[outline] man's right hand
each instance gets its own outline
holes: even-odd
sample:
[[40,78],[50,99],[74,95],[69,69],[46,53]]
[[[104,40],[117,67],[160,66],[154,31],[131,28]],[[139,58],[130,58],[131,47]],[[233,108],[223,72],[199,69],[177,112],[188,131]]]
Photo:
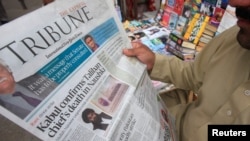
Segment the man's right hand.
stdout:
[[155,54],[146,46],[140,42],[136,41],[137,42],[132,42],[132,44],[133,48],[129,49],[125,49],[123,50],[123,54],[130,57],[135,57],[143,63],[147,65],[147,70],[150,72],[152,69],[154,65],[155,59]]

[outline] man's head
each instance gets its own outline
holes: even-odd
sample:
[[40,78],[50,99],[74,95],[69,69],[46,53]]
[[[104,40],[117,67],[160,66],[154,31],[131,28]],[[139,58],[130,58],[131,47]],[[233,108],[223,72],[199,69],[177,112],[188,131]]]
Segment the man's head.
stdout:
[[14,92],[15,86],[15,81],[11,71],[7,64],[5,64],[5,63],[1,58],[0,61],[0,94],[9,94]]
[[85,109],[82,113],[82,118],[85,123],[99,123],[103,120],[101,118],[98,114],[97,115],[93,109],[86,108],[88,109]]
[[237,36],[237,39],[240,45],[245,48],[250,50],[250,0],[229,0],[229,4],[234,7],[236,7],[236,15],[238,19],[237,24],[239,26],[240,30]]
[[95,42],[94,38],[90,35],[86,35],[84,39],[85,43],[90,47],[92,51],[95,51],[98,47],[96,43]]

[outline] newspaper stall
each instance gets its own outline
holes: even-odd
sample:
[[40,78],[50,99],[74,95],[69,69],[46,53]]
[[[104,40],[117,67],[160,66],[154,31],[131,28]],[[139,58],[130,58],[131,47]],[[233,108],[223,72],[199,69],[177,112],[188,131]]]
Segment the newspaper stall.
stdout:
[[1,34],[0,51],[1,65],[7,67],[9,72],[14,79],[15,91],[7,93],[2,93],[8,79],[8,77],[1,77],[0,84],[1,93],[0,98],[0,110],[1,114],[31,133],[43,140],[98,141],[104,140],[135,141],[176,141],[173,124],[173,120],[165,107],[161,104],[159,99],[150,79],[147,74],[145,66],[134,58],[128,58],[122,54],[122,49],[131,47],[130,42],[125,32],[111,0],[57,0],[52,3],[0,27]]

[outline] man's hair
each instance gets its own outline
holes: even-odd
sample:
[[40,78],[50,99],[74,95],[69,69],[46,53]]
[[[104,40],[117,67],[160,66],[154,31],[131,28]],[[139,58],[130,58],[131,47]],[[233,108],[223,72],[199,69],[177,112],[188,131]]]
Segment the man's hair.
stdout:
[[88,34],[84,37],[84,41],[86,41],[87,38],[92,38],[93,40],[93,37],[89,34]]
[[85,123],[90,123],[89,119],[88,118],[88,114],[91,113],[96,112],[92,109],[86,108],[88,109],[85,109],[82,113],[82,118]]
[[10,72],[12,72],[10,68],[5,62],[4,60],[0,58],[0,65],[4,67]]

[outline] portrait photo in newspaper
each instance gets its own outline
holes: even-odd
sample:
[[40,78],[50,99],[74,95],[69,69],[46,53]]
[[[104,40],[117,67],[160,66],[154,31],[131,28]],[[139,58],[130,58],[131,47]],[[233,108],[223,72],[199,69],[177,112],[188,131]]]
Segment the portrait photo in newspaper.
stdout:
[[50,93],[52,91],[57,87],[57,84],[52,80],[44,76],[37,73],[26,78],[18,82],[16,82],[11,70],[9,66],[5,63],[3,59],[0,58],[1,83],[0,92],[1,93],[0,98],[0,104],[8,110],[10,111],[17,116],[21,118],[25,118],[28,114],[42,102],[42,100],[46,98]]

